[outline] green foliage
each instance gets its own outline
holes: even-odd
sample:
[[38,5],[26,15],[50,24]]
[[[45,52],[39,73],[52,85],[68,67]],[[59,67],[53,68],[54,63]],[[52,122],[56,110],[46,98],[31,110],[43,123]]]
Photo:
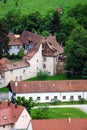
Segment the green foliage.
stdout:
[[84,67],[85,61],[86,63],[87,55],[87,31],[81,26],[77,26],[71,33],[71,34],[67,42],[65,50],[67,56],[66,63],[66,69],[68,70],[70,70],[74,73],[72,74],[80,75],[78,74],[82,75],[82,71]]
[[[79,109],[75,108],[49,108],[47,112],[48,116],[48,119],[52,119],[65,118],[70,118],[68,117],[73,118],[87,118],[87,114]],[[35,118],[34,114],[35,116],[38,110],[36,109],[32,109],[31,111],[31,115],[33,119],[37,119],[38,118]],[[39,116],[40,118],[39,119],[41,119],[41,116]],[[37,117],[39,113],[40,112],[38,112]],[[43,119],[46,117],[42,118]],[[44,114],[44,116],[45,116],[45,115]]]
[[80,98],[79,101],[80,104],[85,104],[86,102],[87,101],[83,98]]
[[46,72],[41,71],[40,70],[37,74],[38,79],[40,80],[44,80],[48,77],[48,73],[45,71]]
[[36,112],[32,115],[33,117],[31,118],[36,119],[48,119],[48,112],[49,108],[47,107],[38,107],[40,108],[36,109]]
[[50,28],[52,34],[54,34],[56,32],[60,31],[60,19],[58,11],[54,11],[54,13],[53,13],[50,25],[51,30]]
[[23,58],[24,54],[24,50],[25,49],[21,48],[18,53],[18,57],[19,59]]
[[87,62],[86,62],[82,72],[82,77],[83,79],[87,79]]
[[7,35],[8,35],[8,31],[1,21],[0,22],[0,58],[4,57],[4,56],[8,55],[9,47],[8,48],[9,39]]
[[58,99],[54,98],[51,99],[51,104],[56,105],[60,104],[60,101]]
[[21,105],[25,107],[26,107],[26,108],[30,114],[32,107],[36,106],[35,105],[35,101],[31,98],[27,99],[24,98],[26,97],[17,97],[17,100],[16,98],[15,103],[19,104],[17,105]]

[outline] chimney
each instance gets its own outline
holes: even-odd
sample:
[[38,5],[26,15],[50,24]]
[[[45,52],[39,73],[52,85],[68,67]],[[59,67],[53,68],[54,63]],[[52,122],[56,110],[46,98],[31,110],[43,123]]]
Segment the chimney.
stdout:
[[19,107],[18,106],[16,102],[15,104],[15,108]]
[[10,102],[8,100],[8,106],[10,106]]
[[15,85],[16,86],[18,86],[18,82],[16,80]]
[[69,124],[71,122],[71,118],[69,116],[68,120]]

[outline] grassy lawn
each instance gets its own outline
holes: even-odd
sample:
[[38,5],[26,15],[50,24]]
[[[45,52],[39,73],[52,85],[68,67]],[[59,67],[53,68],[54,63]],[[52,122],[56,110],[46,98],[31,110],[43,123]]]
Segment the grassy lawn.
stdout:
[[8,88],[6,87],[2,87],[4,88],[0,88],[0,92],[7,92],[5,93],[9,92]]
[[[60,6],[63,10],[63,14],[65,14],[69,8],[73,7],[74,6],[78,3],[86,4],[87,2],[87,0],[54,0],[56,1],[52,0],[29,0],[31,1],[27,0],[19,0],[18,9],[20,9],[23,15],[26,14],[28,14],[32,12],[39,11],[40,11],[42,15],[46,15],[48,11],[49,13],[54,10],[56,10],[54,9]],[[5,4],[4,5],[2,0],[0,3],[0,17],[1,17],[5,14],[10,10],[15,9],[16,5],[15,7],[15,0],[7,0],[7,3]]]
[[[80,110],[81,109],[73,108],[49,108],[48,111],[48,119],[52,119],[63,118],[70,118],[68,117],[73,118],[87,118],[87,114]],[[36,114],[37,109],[33,109],[32,108],[31,113],[32,118],[34,118],[35,112]],[[45,113],[44,112],[44,114],[45,114]]]
[[[67,80],[67,78],[65,74],[58,74],[54,76],[49,76],[44,80]],[[34,78],[27,79],[26,81],[29,81],[40,80],[38,77],[34,77]]]

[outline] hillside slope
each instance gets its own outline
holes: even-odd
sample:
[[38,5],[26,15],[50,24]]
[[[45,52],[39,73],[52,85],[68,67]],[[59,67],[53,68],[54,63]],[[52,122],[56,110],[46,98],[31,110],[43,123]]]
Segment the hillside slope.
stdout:
[[63,10],[65,12],[70,8],[74,6],[78,3],[86,4],[87,2],[87,0],[17,0],[19,1],[18,6],[19,7],[16,7],[15,2],[15,0],[7,0],[7,3],[4,4],[3,1],[4,0],[0,1],[0,17],[1,17],[5,14],[10,10],[17,8],[19,8],[21,10],[22,14],[28,14],[32,12],[38,11],[42,12],[40,13],[44,15],[48,12],[50,12],[56,8],[60,6]]

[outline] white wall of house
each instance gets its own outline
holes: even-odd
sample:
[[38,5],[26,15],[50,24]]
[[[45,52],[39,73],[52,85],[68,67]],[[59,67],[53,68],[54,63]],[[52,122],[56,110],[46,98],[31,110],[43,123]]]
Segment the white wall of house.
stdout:
[[9,50],[10,55],[14,54],[17,55],[21,47],[22,48],[24,47],[20,46],[8,46],[10,47]]
[[30,127],[28,126],[32,124],[29,122],[31,122],[31,118],[27,111],[26,110],[25,108],[19,118],[15,124],[15,127],[14,125],[15,129],[22,129],[31,128],[28,130],[32,130],[32,129],[31,125]]
[[6,85],[10,82],[8,81],[14,80],[12,81],[17,81],[24,80],[30,78],[30,69],[31,71],[30,67],[29,65],[29,67],[25,67],[17,69],[6,71],[5,73],[4,82],[5,80],[4,85]]
[[49,75],[55,75],[57,73],[56,69],[58,60],[57,59],[59,58],[55,57],[46,57],[46,58],[45,62],[43,57],[43,70],[48,72]]
[[43,63],[42,50],[42,43],[39,48],[37,53],[29,60],[28,61],[30,64],[31,69],[30,70],[29,76],[32,77],[36,76],[38,71],[43,70]]
[[63,101],[70,101],[70,99],[76,101],[80,99],[78,98],[82,98],[87,99],[87,92],[82,92],[84,91],[80,92],[56,92],[42,93],[28,93],[16,94],[16,97],[15,98],[19,97],[17,96],[24,97],[27,99],[29,99],[29,97],[31,97],[35,100],[36,100],[39,98],[41,99],[37,101],[39,102],[44,102],[42,103],[49,102],[52,100],[50,99],[54,99],[52,98],[57,97],[58,100]]
[[4,126],[0,126],[0,130],[11,130],[12,129],[12,125],[4,125],[6,126],[2,125]]

